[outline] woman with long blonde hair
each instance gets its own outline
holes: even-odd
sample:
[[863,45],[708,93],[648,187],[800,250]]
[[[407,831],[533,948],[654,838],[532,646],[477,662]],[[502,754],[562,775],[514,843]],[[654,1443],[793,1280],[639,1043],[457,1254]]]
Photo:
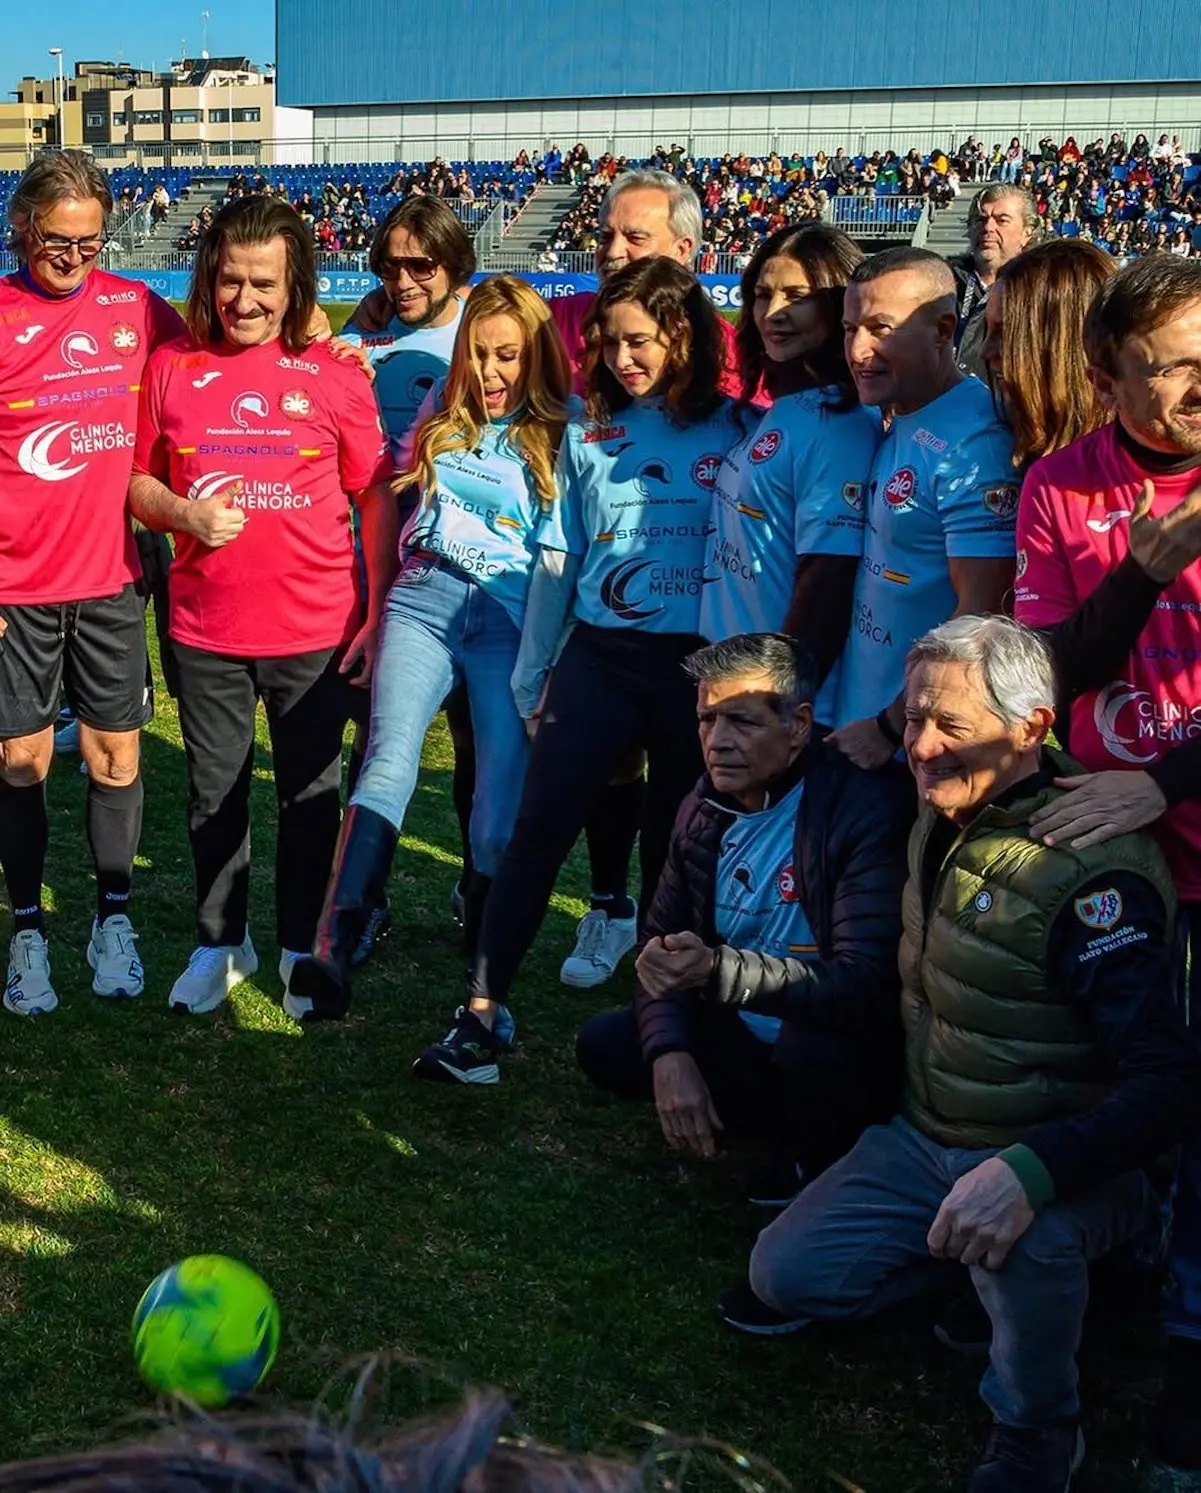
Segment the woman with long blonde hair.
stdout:
[[298,1020],[338,1018],[349,1007],[351,959],[365,922],[386,881],[400,828],[416,782],[425,732],[456,681],[466,683],[477,746],[477,771],[470,827],[475,873],[466,899],[468,936],[478,922],[484,896],[513,827],[528,750],[527,734],[509,683],[517,658],[535,549],[534,533],[558,503],[555,464],[568,417],[572,375],[565,350],[546,302],[522,280],[498,275],[479,284],[467,302],[446,378],[432,389],[400,454],[395,489],[417,499],[400,535],[400,570],[385,607],[374,674],[368,750],[349,808],[312,956],[294,968],[287,1010]]

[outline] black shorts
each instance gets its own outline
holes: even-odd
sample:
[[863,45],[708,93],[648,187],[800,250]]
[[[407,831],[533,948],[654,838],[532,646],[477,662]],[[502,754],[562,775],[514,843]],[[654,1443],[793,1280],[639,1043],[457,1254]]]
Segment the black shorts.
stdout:
[[139,729],[151,716],[151,702],[148,688],[144,602],[131,582],[116,596],[59,605],[0,605],[0,615],[8,625],[0,641],[0,741],[33,735],[52,725],[58,713],[61,689],[80,722],[99,730],[116,732]]

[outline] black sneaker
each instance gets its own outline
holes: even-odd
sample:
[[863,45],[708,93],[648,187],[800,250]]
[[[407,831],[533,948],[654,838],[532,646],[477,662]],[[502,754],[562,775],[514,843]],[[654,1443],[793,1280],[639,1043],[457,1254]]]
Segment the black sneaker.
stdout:
[[505,1044],[465,1007],[460,1007],[456,1012],[454,1024],[442,1041],[425,1049],[414,1063],[413,1070],[418,1077],[441,1082],[453,1081],[468,1084],[498,1084],[500,1079],[497,1057]]
[[994,1423],[987,1440],[983,1457],[968,1483],[967,1493],[1068,1493],[1084,1455],[1084,1438],[1075,1422],[1038,1429],[1019,1429]]
[[772,1156],[759,1168],[748,1176],[746,1183],[747,1200],[753,1205],[771,1209],[783,1209],[791,1203],[801,1190],[803,1175],[800,1165],[788,1155],[781,1153]]
[[373,908],[368,917],[367,923],[351,958],[352,967],[357,968],[365,964],[375,952],[377,944],[385,939],[390,931],[391,923],[390,907],[386,901]]
[[[1198,1405],[1198,1387],[1201,1383],[1201,1341],[1169,1336],[1163,1393],[1155,1411],[1151,1429],[1151,1449],[1156,1461],[1171,1469],[1190,1472],[1201,1471],[1201,1410]],[[1201,1479],[1197,1479],[1191,1486],[1201,1486]]]
[[933,1327],[934,1338],[943,1346],[966,1357],[988,1357],[992,1341],[992,1324],[975,1291],[969,1288],[946,1302]]
[[725,1292],[719,1299],[717,1309],[719,1320],[733,1329],[750,1334],[764,1336],[786,1335],[798,1331],[806,1325],[805,1319],[790,1318],[777,1312],[759,1299],[746,1283]]

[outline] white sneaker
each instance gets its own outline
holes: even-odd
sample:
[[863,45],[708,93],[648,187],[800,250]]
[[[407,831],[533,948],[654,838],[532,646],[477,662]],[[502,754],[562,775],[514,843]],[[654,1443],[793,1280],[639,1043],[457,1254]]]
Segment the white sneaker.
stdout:
[[290,981],[293,969],[298,960],[307,957],[307,953],[293,950],[282,949],[278,969],[279,977],[283,986],[285,1004],[291,998]]
[[241,946],[198,947],[192,952],[186,969],[176,981],[169,996],[169,1005],[172,1010],[192,1014],[204,1014],[217,1008],[241,982],[252,977],[258,971],[258,959],[248,931]]
[[586,989],[601,985],[612,976],[620,960],[635,945],[637,938],[637,918],[611,919],[602,909],[588,912],[578,925],[576,946],[561,966],[560,979],[563,984],[576,988]]
[[57,1007],[58,999],[51,983],[47,940],[41,932],[31,929],[15,934],[11,941],[6,985],[3,1001],[5,1008],[18,1016],[31,1016],[49,1013]]
[[87,954],[88,963],[95,973],[92,989],[97,996],[132,998],[142,995],[144,987],[144,969],[137,952],[137,936],[128,918],[122,914],[108,917],[102,926],[94,919]]

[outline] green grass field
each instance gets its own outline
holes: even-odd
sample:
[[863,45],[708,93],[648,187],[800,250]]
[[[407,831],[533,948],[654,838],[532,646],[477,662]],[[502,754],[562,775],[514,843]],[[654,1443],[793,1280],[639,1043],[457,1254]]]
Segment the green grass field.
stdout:
[[[190,1020],[169,1015],[165,998],[192,945],[192,876],[184,826],[185,772],[175,709],[164,693],[144,741],[146,816],[135,894],[149,989],[138,1004],[95,999],[83,955],[95,895],[83,828],[84,784],[73,757],[56,761],[49,790],[53,845],[47,877],[59,1012],[29,1023],[1,1016],[3,1087],[0,1103],[0,1459],[87,1445],[119,1433],[151,1405],[128,1356],[128,1320],[144,1286],[165,1265],[191,1252],[224,1251],[250,1262],[270,1281],[282,1308],[285,1342],[267,1388],[276,1402],[308,1406],[340,1363],[371,1350],[394,1347],[431,1367],[398,1380],[391,1409],[405,1415],[471,1382],[504,1386],[529,1432],[575,1448],[643,1449],[642,1421],[725,1442],[768,1458],[800,1489],[935,1493],[959,1487],[986,1427],[974,1370],[933,1345],[927,1316],[768,1342],[736,1337],[713,1321],[714,1298],[741,1276],[761,1215],[741,1198],[745,1155],[693,1167],[665,1151],[653,1114],[593,1093],[573,1067],[572,1037],[583,1018],[627,996],[628,964],[610,987],[582,996],[556,982],[586,890],[579,855],[570,864],[514,998],[521,1039],[498,1088],[482,1091],[416,1083],[407,1070],[416,1050],[442,1030],[462,988],[462,960],[448,910],[458,845],[449,798],[448,741],[440,720],[431,734],[391,888],[396,924],[390,944],[362,980],[347,1024],[300,1032],[281,1015],[272,931],[273,788],[264,733],[253,787],[256,833],[252,923],[263,970],[213,1016]],[[1154,1358],[1144,1329],[1107,1324],[1084,1358],[1090,1471],[1080,1488],[1116,1493],[1134,1487],[1135,1417],[1154,1394]]]

